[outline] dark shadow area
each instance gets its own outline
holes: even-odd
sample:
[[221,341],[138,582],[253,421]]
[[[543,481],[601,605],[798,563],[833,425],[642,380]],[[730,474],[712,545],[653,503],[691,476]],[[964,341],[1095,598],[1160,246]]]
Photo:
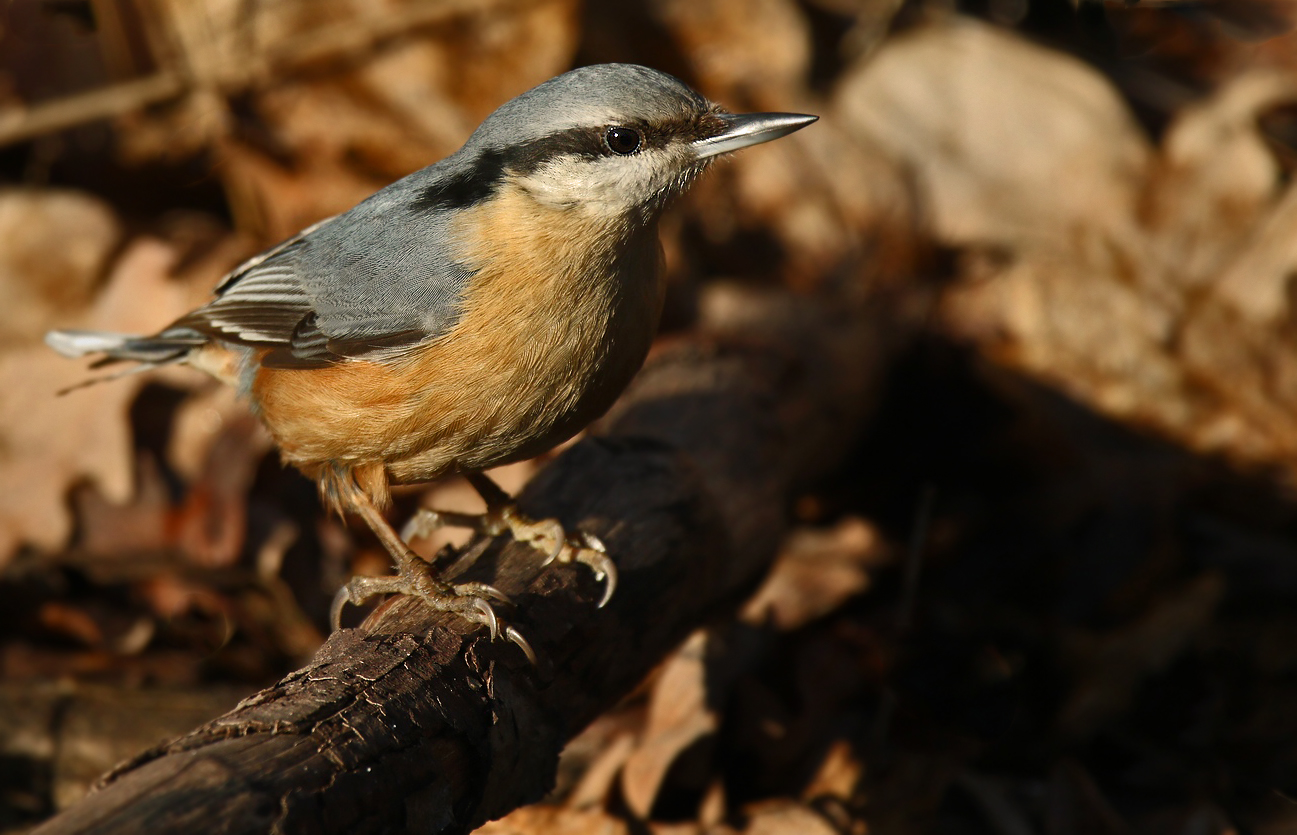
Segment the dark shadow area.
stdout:
[[[966,348],[928,337],[896,364],[865,444],[817,498],[829,517],[858,513],[881,527],[898,558],[854,604],[796,633],[779,636],[766,646],[760,671],[735,686],[715,756],[738,800],[756,799],[775,773],[782,781],[820,761],[823,747],[841,738],[873,753],[866,787],[870,821],[915,814],[916,781],[933,780],[931,833],[995,833],[995,796],[1009,797],[1042,827],[1063,794],[1081,807],[1070,820],[1115,811],[1125,821],[1169,820],[1209,798],[1233,820],[1260,827],[1285,819],[1276,799],[1297,792],[1297,724],[1291,707],[1297,694],[1297,554],[1294,498],[1267,472],[1248,473],[1114,422],[1047,386],[987,364]],[[922,561],[916,588],[905,587],[907,551]],[[920,531],[915,527],[925,490],[933,495],[932,514]]]

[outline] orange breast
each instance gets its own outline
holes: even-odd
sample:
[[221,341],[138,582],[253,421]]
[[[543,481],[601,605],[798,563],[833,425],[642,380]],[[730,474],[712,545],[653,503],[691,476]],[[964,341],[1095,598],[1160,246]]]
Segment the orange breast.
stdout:
[[660,249],[655,228],[635,230],[579,211],[542,208],[519,192],[508,191],[484,206],[462,212],[457,225],[457,260],[478,269],[463,298],[460,319],[450,331],[400,357],[379,361],[351,360],[323,369],[257,369],[252,388],[253,399],[287,459],[314,476],[326,462],[354,469],[381,462],[392,479],[401,483],[428,480],[454,470],[478,469],[535,454],[571,436],[608,408],[642,363],[656,328],[661,306]]

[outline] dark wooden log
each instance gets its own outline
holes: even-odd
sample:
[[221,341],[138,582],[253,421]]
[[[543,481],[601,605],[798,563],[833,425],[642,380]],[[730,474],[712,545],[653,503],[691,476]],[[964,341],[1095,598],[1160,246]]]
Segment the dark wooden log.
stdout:
[[482,628],[400,597],[376,610],[361,627],[332,634],[309,665],[203,727],[117,768],[97,791],[38,830],[43,833],[463,832],[543,796],[553,783],[558,754],[568,739],[631,690],[690,630],[728,615],[759,580],[776,551],[789,502],[798,486],[822,473],[852,447],[889,347],[900,330],[896,313],[838,299],[830,303],[720,289],[705,303],[714,326],[709,332],[661,344],[634,385],[592,436],[561,455],[526,488],[519,503],[533,517],[551,516],[602,537],[620,570],[620,585],[607,607],[596,609],[601,587],[584,566],[541,566],[534,550],[503,539],[470,543],[482,553],[464,577],[492,582],[517,603],[499,613],[527,636],[541,660],[534,668],[511,643],[490,640]]

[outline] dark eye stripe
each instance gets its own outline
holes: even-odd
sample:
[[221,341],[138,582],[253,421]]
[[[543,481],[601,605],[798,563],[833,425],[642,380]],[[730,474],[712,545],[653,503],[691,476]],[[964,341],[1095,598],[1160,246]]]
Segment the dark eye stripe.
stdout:
[[555,157],[567,155],[591,158],[602,156],[605,152],[601,129],[581,127],[564,130],[545,137],[518,144],[504,151],[505,167],[520,174],[530,174]]
[[[524,175],[533,173],[554,157],[565,155],[579,156],[592,159],[607,155],[611,149],[605,138],[609,129],[604,127],[576,127],[556,132],[548,136],[519,143],[508,148],[492,148],[480,152],[470,165],[453,174],[440,174],[437,181],[421,189],[411,207],[417,212],[467,208],[489,198],[510,171]],[[719,134],[725,129],[725,124],[712,113],[708,112],[698,115],[682,116],[671,121],[649,124],[636,120],[628,120],[612,127],[633,131],[640,136],[638,150],[665,146],[676,138],[689,141]]]

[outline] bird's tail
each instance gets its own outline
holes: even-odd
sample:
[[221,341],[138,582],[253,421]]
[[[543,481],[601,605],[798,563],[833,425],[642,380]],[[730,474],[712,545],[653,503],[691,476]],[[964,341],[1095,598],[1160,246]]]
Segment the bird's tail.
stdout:
[[57,330],[48,332],[45,337],[46,344],[61,355],[72,358],[96,355],[102,355],[91,364],[91,368],[98,368],[124,361],[133,361],[140,365],[122,372],[90,379],[61,393],[95,383],[114,379],[151,368],[179,362],[185,359],[192,350],[206,343],[207,337],[196,331],[186,328],[174,328],[153,336],[140,336],[81,330]]

